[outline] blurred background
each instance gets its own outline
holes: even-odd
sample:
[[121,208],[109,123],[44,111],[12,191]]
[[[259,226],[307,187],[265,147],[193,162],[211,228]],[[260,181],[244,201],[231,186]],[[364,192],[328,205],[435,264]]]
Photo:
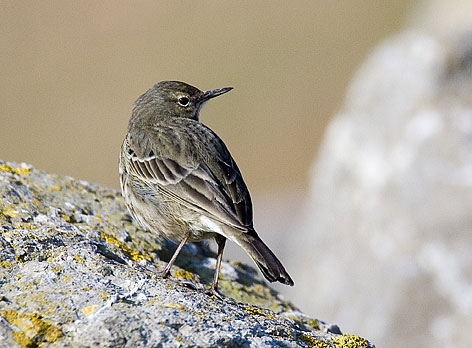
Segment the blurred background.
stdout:
[[328,120],[339,106],[349,80],[367,52],[381,39],[401,26],[409,1],[359,1],[353,2],[307,1],[273,4],[269,2],[179,1],[175,2],[155,1],[72,2],[56,1],[2,1],[0,14],[1,140],[1,159],[29,162],[39,168],[118,188],[117,162],[118,154],[134,101],[156,82],[163,80],[182,80],[205,90],[227,86],[235,87],[231,93],[205,106],[201,119],[223,138],[236,159],[254,196],[264,192],[276,192],[306,185],[310,167]]
[[[158,80],[182,80],[204,90],[232,86],[234,91],[205,105],[200,120],[220,134],[240,167],[254,200],[256,229],[286,265],[296,284],[295,288],[276,287],[310,316],[338,324],[343,331],[367,337],[380,347],[412,347],[441,345],[454,348],[471,339],[457,327],[469,321],[472,308],[471,224],[468,215],[472,170],[460,167],[459,174],[450,179],[451,165],[469,161],[472,118],[462,77],[471,72],[472,41],[460,41],[471,21],[457,21],[472,12],[468,1],[357,0],[349,1],[289,1],[285,2],[253,1],[158,2],[152,1],[75,2],[53,1],[0,1],[0,159],[30,163],[37,168],[94,182],[118,189],[118,154],[134,101]],[[451,130],[423,151],[417,149],[449,123],[457,125],[457,134]],[[251,262],[236,246],[229,246],[225,256]],[[462,105],[459,119],[452,122],[445,110],[451,110],[451,106]],[[442,245],[439,237],[457,242],[458,250]],[[420,152],[424,155],[426,165],[415,168]],[[440,244],[423,245],[427,235]],[[439,113],[436,100],[444,100]],[[464,201],[454,200],[460,191]],[[440,194],[433,194],[440,183]]]

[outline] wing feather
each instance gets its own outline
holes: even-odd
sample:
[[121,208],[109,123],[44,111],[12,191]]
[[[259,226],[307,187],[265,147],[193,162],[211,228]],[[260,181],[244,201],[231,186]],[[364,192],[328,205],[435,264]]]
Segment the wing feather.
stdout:
[[[239,229],[245,231],[252,227],[252,206],[249,194],[237,166],[226,148],[222,142],[218,143],[221,157],[211,168],[204,160],[188,160],[181,162],[171,159],[169,154],[165,154],[165,147],[142,149],[134,149],[132,139],[129,139],[127,145],[129,150],[124,153],[129,159],[131,173],[152,188],[157,189],[170,198],[192,209],[223,223]],[[145,144],[152,144],[146,140]]]

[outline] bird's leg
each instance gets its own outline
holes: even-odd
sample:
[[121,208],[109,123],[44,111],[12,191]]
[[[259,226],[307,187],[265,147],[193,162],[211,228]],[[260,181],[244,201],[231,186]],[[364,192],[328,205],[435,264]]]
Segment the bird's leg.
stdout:
[[187,231],[182,240],[175,251],[165,268],[160,274],[164,278],[168,276],[170,273],[171,268],[178,256],[183,247],[190,237],[190,231]]
[[215,238],[218,248],[214,277],[213,282],[210,288],[207,292],[208,294],[213,295],[222,300],[222,296],[218,293],[217,287],[218,289],[218,281],[219,275],[222,259],[224,247],[225,247],[226,239],[225,237],[218,235]]

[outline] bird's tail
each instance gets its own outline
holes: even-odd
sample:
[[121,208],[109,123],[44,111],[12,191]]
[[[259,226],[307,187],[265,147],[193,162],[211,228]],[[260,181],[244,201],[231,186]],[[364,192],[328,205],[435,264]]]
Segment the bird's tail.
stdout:
[[258,236],[255,231],[251,231],[248,233],[243,233],[238,240],[240,245],[248,254],[252,258],[266,279],[271,282],[277,281],[287,285],[293,286],[294,283],[282,264],[275,255],[263,241]]

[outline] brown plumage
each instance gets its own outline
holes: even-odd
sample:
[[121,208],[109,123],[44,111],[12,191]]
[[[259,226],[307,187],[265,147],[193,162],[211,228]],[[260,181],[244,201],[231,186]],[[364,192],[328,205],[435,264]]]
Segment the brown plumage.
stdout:
[[157,84],[150,89],[136,101],[120,154],[120,178],[123,197],[133,218],[144,227],[153,232],[180,243],[176,251],[163,272],[164,277],[168,275],[171,267],[182,247],[188,241],[197,241],[214,238],[218,245],[218,254],[214,280],[210,292],[217,296],[218,274],[225,242],[227,238],[238,244],[249,254],[266,278],[272,282],[277,281],[289,285],[294,285],[292,280],[278,259],[259,237],[253,227],[253,216],[251,198],[240,172],[224,143],[215,133],[199,121],[199,112],[203,104],[208,100],[232,89],[225,88],[203,92],[196,88],[184,83],[175,81],[165,81]]

